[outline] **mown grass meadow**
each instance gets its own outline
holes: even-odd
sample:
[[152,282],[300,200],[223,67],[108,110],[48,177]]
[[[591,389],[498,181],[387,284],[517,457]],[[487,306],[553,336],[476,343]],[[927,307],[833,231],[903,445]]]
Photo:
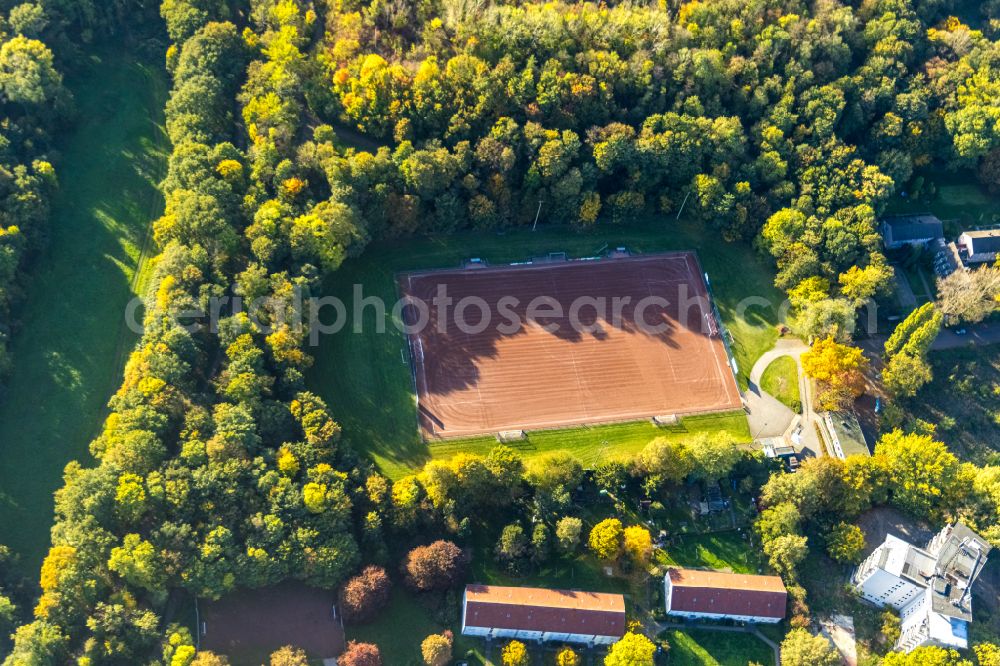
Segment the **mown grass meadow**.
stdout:
[[[633,226],[602,226],[584,233],[570,229],[540,227],[537,231],[515,230],[501,234],[468,232],[439,237],[375,243],[328,278],[324,293],[350,304],[358,284],[365,296],[376,296],[391,304],[397,299],[396,274],[409,270],[454,267],[475,256],[496,264],[522,261],[551,252],[565,252],[572,257],[594,256],[608,247],[626,246],[635,253],[697,249],[701,265],[708,274],[718,308],[734,340],[733,352],[740,370],[740,383],[745,386],[752,363],[775,343],[779,307],[783,298],[773,286],[774,273],[770,261],[743,244],[727,243],[702,226],[669,218],[655,218]],[[313,351],[316,361],[307,378],[308,386],[326,400],[336,419],[343,425],[346,442],[371,456],[389,476],[398,476],[420,466],[431,457],[449,457],[458,451],[486,451],[494,441],[490,437],[428,445],[418,437],[415,398],[405,336],[390,322],[390,311],[379,321],[380,314],[372,307],[364,308],[356,320],[353,306],[348,306],[346,326],[336,334],[321,337]],[[610,452],[633,452],[658,434],[651,424],[641,423],[533,433],[524,448],[526,455],[561,448],[571,450],[588,463]],[[740,415],[727,415],[684,420],[683,425],[689,432],[722,430],[743,437],[747,423]]]

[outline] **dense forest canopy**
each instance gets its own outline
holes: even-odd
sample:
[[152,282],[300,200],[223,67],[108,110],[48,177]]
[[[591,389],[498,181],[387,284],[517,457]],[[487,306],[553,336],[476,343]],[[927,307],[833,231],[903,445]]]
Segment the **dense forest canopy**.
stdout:
[[[520,503],[557,529],[582,470],[569,459],[546,459],[527,467],[511,449],[439,463],[392,483],[340,443],[340,428],[302,379],[310,363],[306,325],[287,316],[298,292],[308,294],[371,239],[531,224],[541,203],[544,223],[611,224],[663,212],[663,234],[682,206],[715,237],[756,244],[778,263],[777,284],[789,293],[806,333],[845,338],[859,304],[884,292],[888,279],[874,220],[920,168],[974,169],[988,186],[1000,187],[1000,6],[993,1],[962,23],[947,0],[618,2],[614,3],[316,0],[165,0],[159,8],[171,45],[164,56],[174,84],[166,110],[172,152],[163,186],[167,209],[153,227],[160,254],[145,313],[145,333],[131,356],[90,460],[67,466],[33,620],[19,626],[7,664],[191,664],[197,657],[187,629],[161,626],[171,595],[182,590],[208,599],[293,578],[333,589],[370,561],[385,562],[391,539],[409,541],[419,534],[464,539],[478,518]],[[18,275],[45,219],[45,191],[55,183],[46,153],[68,100],[46,38],[70,53],[87,42],[136,31],[135,21],[157,21],[142,3],[73,1],[6,6],[0,55],[0,324],[18,291]],[[773,567],[793,582],[806,545],[800,521],[813,518],[831,527],[874,504],[891,503],[921,517],[964,518],[1000,545],[1000,472],[961,462],[927,435],[887,434],[869,462],[818,462],[797,476],[778,475],[764,487],[768,509],[759,528]],[[684,449],[653,442],[638,458],[601,470],[610,483],[629,474],[651,491],[684,478],[704,478],[708,464]],[[183,313],[230,294],[268,300],[259,321],[233,313],[215,330],[182,326]],[[371,148],[345,146],[336,130],[356,130]],[[760,462],[722,455],[723,472]]]
[[29,258],[38,253],[44,239],[51,191],[56,185],[56,173],[48,154],[53,149],[53,135],[73,105],[52,52],[38,37],[46,23],[45,14],[35,4],[16,7],[0,23],[0,385],[10,363],[6,346],[13,327],[13,307],[24,297],[21,273]]
[[[274,2],[251,12],[259,26],[250,44],[260,50],[241,95],[252,173],[281,198],[256,214],[248,232],[256,259],[268,266],[290,253],[325,267],[366,238],[468,227],[485,229],[529,223],[542,205],[545,221],[587,225],[633,219],[651,211],[675,212],[682,206],[727,239],[758,240],[779,262],[778,285],[792,293],[808,334],[847,328],[852,309],[871,296],[885,295],[888,269],[881,254],[875,221],[891,194],[904,189],[918,167],[976,167],[984,181],[996,186],[995,42],[948,14],[949,3],[866,2],[855,8],[838,3],[738,2],[718,1],[650,7],[648,3],[589,4],[423,3],[339,3],[326,8]],[[329,150],[329,124],[346,124],[389,144],[373,153]],[[327,246],[302,257],[305,219],[330,217],[340,204],[352,210],[325,224]],[[273,216],[293,218],[291,232],[275,240]]]

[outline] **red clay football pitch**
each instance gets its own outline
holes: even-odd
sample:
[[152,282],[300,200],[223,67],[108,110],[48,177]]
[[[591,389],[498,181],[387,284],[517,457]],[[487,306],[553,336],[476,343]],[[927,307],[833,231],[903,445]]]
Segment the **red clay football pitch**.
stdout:
[[[409,273],[398,277],[403,295],[411,300],[405,310],[422,435],[430,439],[640,419],[654,416],[731,410],[742,404],[697,259],[692,252],[653,255]],[[442,294],[451,299],[449,307],[442,307]]]

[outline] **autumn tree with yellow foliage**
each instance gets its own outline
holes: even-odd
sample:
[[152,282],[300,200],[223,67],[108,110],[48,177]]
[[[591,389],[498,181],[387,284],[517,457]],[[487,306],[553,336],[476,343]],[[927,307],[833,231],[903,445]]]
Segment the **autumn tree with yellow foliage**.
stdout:
[[855,399],[863,393],[865,385],[865,372],[870,364],[860,348],[839,343],[831,337],[815,342],[811,348],[801,356],[801,362],[806,375],[815,380],[819,388],[818,400],[821,409],[835,411],[849,407]]

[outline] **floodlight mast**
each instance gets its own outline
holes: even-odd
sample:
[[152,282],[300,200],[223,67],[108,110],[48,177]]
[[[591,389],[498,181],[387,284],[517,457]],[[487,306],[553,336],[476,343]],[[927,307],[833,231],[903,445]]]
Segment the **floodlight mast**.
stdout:
[[539,202],[538,207],[532,229],[533,233],[536,230],[542,206],[542,201],[540,198]]

